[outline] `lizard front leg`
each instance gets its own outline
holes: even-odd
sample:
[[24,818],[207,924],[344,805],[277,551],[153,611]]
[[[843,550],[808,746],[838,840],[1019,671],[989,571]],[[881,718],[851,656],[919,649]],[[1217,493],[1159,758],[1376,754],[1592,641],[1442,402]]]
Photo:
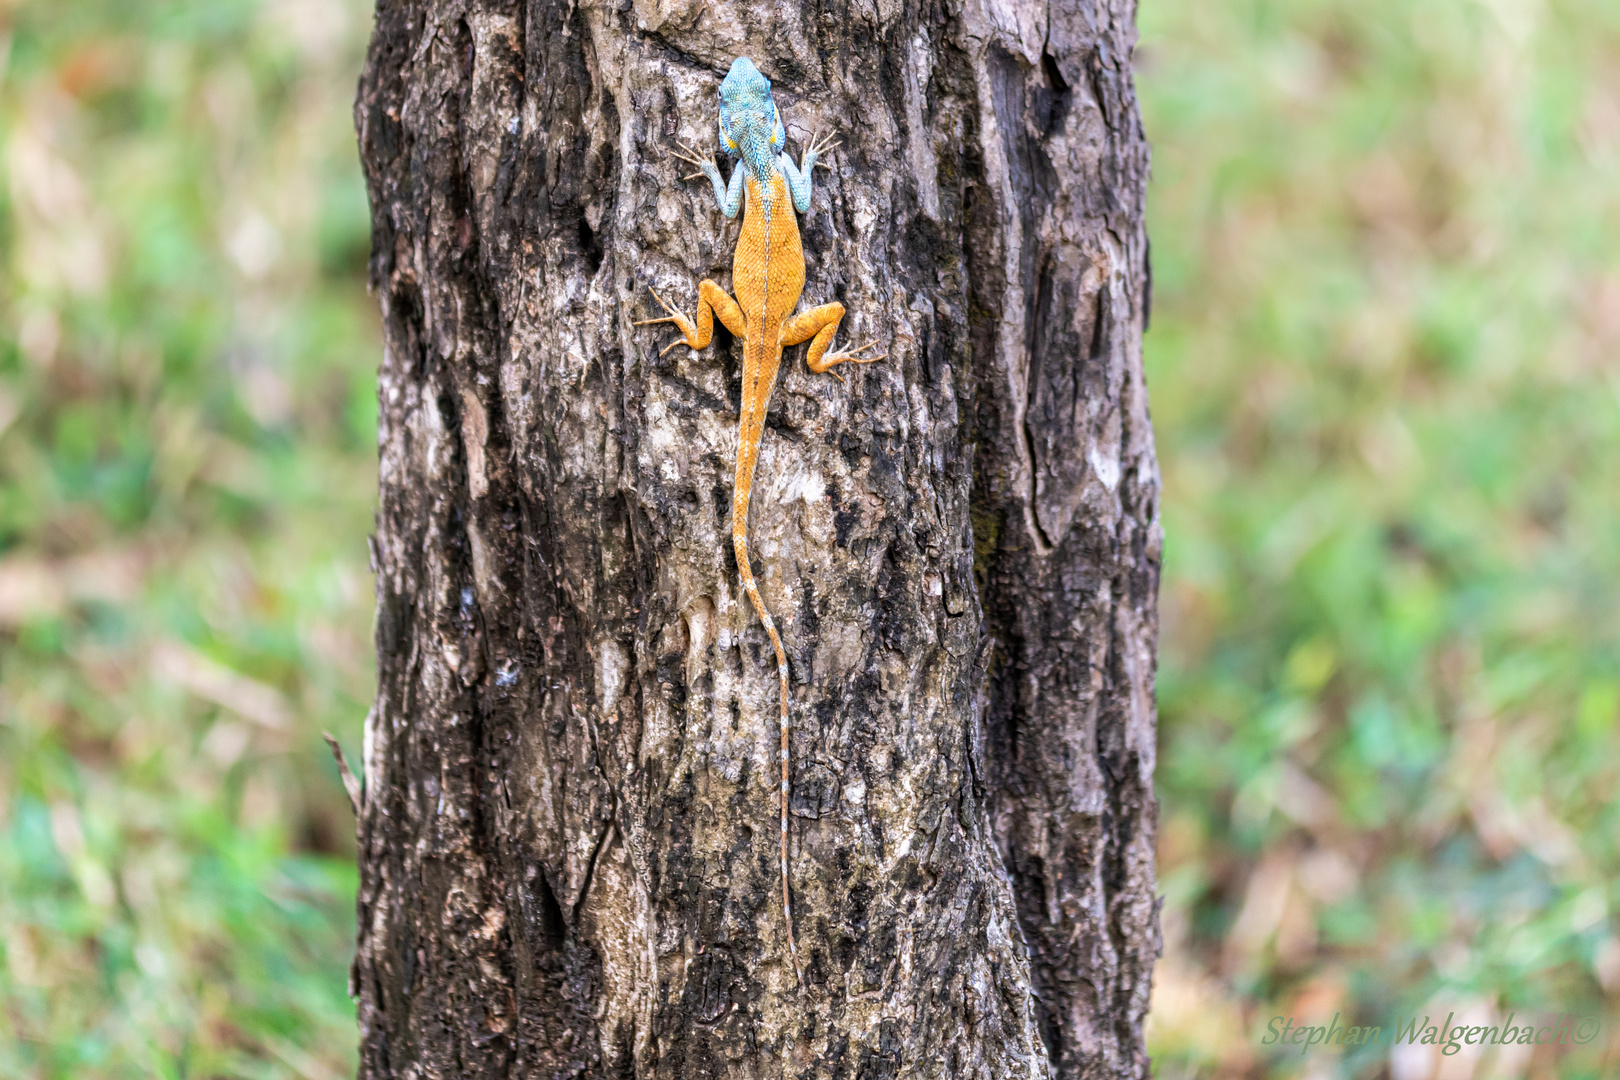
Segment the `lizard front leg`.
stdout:
[[683,342],[695,351],[706,348],[711,342],[715,315],[732,334],[741,337],[746,336],[746,318],[735,300],[710,279],[703,279],[699,285],[699,300],[694,319],[690,319],[674,310],[652,289],[653,295],[666,312],[666,316],[634,322],[635,326],[648,325],[668,322],[673,323],[681,330],[684,339],[678,339],[660,351],[660,357]]
[[[827,353],[845,311],[842,303],[832,302],[812,308],[789,319],[782,329],[782,343],[784,347],[811,340],[806,359],[807,365],[814,373],[827,373],[834,367],[844,362],[871,363],[885,358],[886,353],[867,357],[859,355],[875,346],[876,342],[869,342],[853,349]],[[831,372],[836,379],[843,380],[836,372]]]
[[819,141],[813,137],[809,148],[804,152],[801,165],[796,166],[787,154],[780,155],[779,162],[796,209],[801,213],[809,213],[813,188],[813,170],[817,165],[830,170],[830,166],[817,160],[819,156],[829,152],[841,144],[824,139]]
[[680,144],[673,154],[677,159],[699,168],[699,173],[681,177],[684,181],[706,176],[711,182],[719,208],[727,219],[735,218],[743,203],[745,169],[739,166],[733,168],[729,184],[722,180],[720,173],[712,160],[693,147]]

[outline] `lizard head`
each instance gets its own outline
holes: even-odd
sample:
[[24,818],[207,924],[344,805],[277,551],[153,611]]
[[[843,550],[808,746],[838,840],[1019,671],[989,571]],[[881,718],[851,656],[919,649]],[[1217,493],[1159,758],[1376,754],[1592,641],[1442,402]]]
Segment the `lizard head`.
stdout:
[[753,175],[762,181],[769,177],[778,157],[785,149],[785,131],[772,97],[770,82],[748,58],[742,57],[735,60],[720,88],[721,101],[718,125],[721,145],[732,157],[740,157]]

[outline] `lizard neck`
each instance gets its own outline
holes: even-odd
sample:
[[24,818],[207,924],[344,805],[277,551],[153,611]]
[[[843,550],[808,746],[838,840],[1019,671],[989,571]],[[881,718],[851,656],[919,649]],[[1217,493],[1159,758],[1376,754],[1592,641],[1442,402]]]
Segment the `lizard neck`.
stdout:
[[[773,204],[775,200],[770,197],[770,193],[774,190],[776,178],[784,175],[779,164],[773,156],[768,162],[757,164],[745,156],[741,161],[741,165],[747,172],[749,195],[752,196],[757,192],[765,194],[756,201],[765,221],[769,223],[777,209]],[[750,208],[754,205],[751,199]]]

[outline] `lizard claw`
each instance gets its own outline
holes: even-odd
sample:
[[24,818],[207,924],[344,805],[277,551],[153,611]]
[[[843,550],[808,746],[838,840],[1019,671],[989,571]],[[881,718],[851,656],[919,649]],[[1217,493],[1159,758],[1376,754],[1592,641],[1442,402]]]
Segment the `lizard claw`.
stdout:
[[[699,176],[706,175],[705,166],[713,167],[712,160],[705,159],[699,150],[685,143],[678,143],[676,149],[669,151],[670,155],[679,160],[699,168],[700,172],[694,175]],[[681,179],[693,179],[692,175]]]
[[824,138],[818,134],[813,133],[803,156],[805,158],[812,159],[811,169],[817,166],[833,171],[831,166],[818,159],[820,155],[826,154],[841,146],[841,142],[829,141],[833,138],[830,134]]
[[884,353],[869,357],[861,357],[856,355],[877,346],[877,341],[873,339],[859,346],[834,354],[836,358],[842,362],[867,363],[872,363],[885,358],[888,354]]
[[674,323],[682,332],[682,336],[660,351],[660,357],[681,344],[690,344],[687,338],[691,331],[689,322],[679,313],[669,306],[657,292],[649,286],[649,290],[660,305],[667,312],[665,316],[632,322],[632,326],[638,326],[665,323]]
[[662,298],[656,291],[649,286],[649,290],[660,305],[666,312],[667,316],[633,322],[633,326],[649,325],[658,323],[678,321],[679,316]]
[[866,357],[857,355],[877,346],[876,340],[872,340],[853,348],[836,352],[823,356],[817,366],[811,369],[831,375],[842,383],[846,381],[833,368],[842,363],[870,364],[886,358],[886,353]]

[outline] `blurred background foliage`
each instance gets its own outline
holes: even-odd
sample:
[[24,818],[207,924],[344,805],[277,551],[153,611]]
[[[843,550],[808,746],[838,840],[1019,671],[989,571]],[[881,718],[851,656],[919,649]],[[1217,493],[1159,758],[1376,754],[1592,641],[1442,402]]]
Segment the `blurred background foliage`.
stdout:
[[369,224],[349,113],[370,15],[365,0],[12,0],[0,3],[0,665],[0,1077],[333,1077],[352,1074],[356,1036],[345,976],[353,938],[353,819],[319,731],[338,731],[353,753],[373,687],[366,539],[375,492],[375,308],[363,289]]
[[[1620,1074],[1620,806],[1620,650],[1620,3],[1598,0],[1141,0],[1138,81],[1155,160],[1149,210],[1156,292],[1145,357],[1165,487],[1166,562],[1161,669],[1160,848],[1166,954],[1158,973],[1150,1042],[1160,1076],[1612,1077]],[[1429,1047],[1278,1054],[1258,1041],[1272,1015],[1312,1024],[1383,1024],[1424,1012],[1482,1025],[1513,1012],[1602,1016],[1602,1034],[1588,1046],[1435,1057]]]
[[[1388,1077],[1392,1080],[1613,1075],[1620,1067],[1619,816],[1620,500],[1620,6],[1597,0],[1143,0],[1137,72],[1156,167],[1150,200],[1156,303],[1145,351],[1165,484],[1160,847],[1166,952],[1159,968],[1149,1039],[1159,1076]],[[344,987],[353,923],[352,817],[318,732],[355,740],[372,688],[365,539],[375,490],[375,312],[363,289],[368,224],[348,112],[370,16],[365,0],[0,0],[0,727],[0,1077],[341,1076],[353,1070],[353,1012]],[[1274,1055],[1257,1041],[1270,1017],[1385,1024],[1416,1011],[1486,1021],[1512,1011],[1603,1016],[1603,1034],[1587,1047],[1436,1058],[1428,1049]]]

